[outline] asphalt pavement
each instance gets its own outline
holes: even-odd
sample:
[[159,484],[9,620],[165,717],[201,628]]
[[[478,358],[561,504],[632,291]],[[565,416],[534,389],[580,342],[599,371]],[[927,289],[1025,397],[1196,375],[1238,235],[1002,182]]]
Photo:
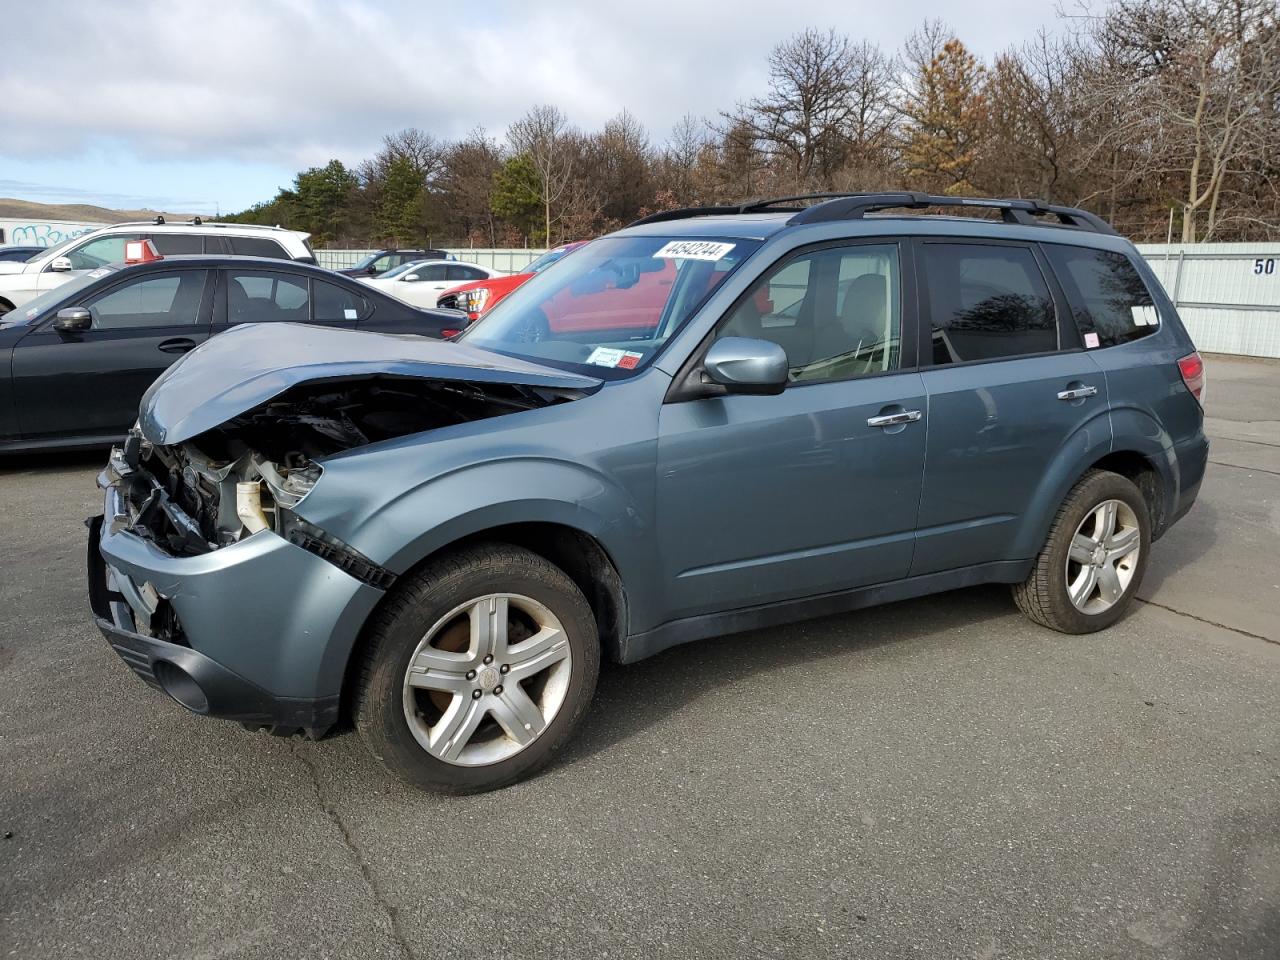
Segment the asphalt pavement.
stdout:
[[315,742],[278,739],[189,714],[133,677],[92,627],[85,604],[83,518],[101,507],[93,483],[102,455],[0,461],[0,957],[47,958],[675,957],[1280,958],[1280,363],[1210,357],[1211,467],[1196,509],[1156,545],[1137,609],[1108,632],[1062,637],[1023,620],[1002,588],[980,588],[677,648],[633,667],[607,666],[582,735],[552,768],[532,781],[476,798],[443,798],[404,787],[367,756],[354,733]]

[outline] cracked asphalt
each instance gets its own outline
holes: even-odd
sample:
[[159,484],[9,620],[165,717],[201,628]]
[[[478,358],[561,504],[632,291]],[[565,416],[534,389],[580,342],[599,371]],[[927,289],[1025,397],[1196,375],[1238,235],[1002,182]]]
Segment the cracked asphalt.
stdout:
[[93,483],[101,455],[0,462],[0,956],[31,958],[826,957],[1278,958],[1280,950],[1280,363],[1208,358],[1212,467],[1196,509],[1156,546],[1137,609],[1113,629],[1091,637],[1060,637],[1022,620],[1002,588],[981,588],[675,649],[634,667],[607,667],[583,734],[559,762],[537,779],[488,796],[458,799],[418,793],[387,776],[350,732],[318,743],[277,739],[188,714],[132,677],[91,626],[83,593],[84,516],[101,508]]

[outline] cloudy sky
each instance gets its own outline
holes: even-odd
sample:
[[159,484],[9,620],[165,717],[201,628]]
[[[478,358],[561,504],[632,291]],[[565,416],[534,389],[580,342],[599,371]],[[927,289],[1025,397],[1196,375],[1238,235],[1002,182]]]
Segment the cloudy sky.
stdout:
[[311,2],[307,0],[248,0],[125,2],[106,6],[95,0],[57,0],[57,16],[32,16],[30,0],[0,0],[0,22],[23,23],[0,57],[0,197],[201,212],[237,210],[270,197],[300,169],[336,157],[352,163],[373,153],[382,134],[413,125],[450,139],[480,125],[498,136],[533,103],[554,102],[580,127],[595,128],[625,107],[636,115],[659,142],[685,112],[709,116],[765,89],[768,51],[776,42],[807,26],[830,27],[894,50],[925,17],[949,18],[963,41],[984,58],[1032,37],[1040,27],[1057,28],[1053,0],[971,0],[962,7],[934,0],[810,0],[803,4],[738,0],[734,3],[660,0],[622,4],[573,0],[514,3]]

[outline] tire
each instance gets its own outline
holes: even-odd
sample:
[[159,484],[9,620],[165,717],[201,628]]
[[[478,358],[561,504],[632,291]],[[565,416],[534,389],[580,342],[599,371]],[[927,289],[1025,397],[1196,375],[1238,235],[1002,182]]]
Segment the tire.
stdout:
[[[1107,471],[1091,470],[1073,487],[1058,510],[1045,543],[1027,579],[1012,588],[1014,600],[1023,613],[1034,622],[1065,634],[1092,633],[1112,625],[1129,609],[1140,586],[1150,552],[1151,526],[1148,506],[1140,490],[1127,478]],[[1114,533],[1107,534],[1106,515],[1111,514]]]
[[497,789],[527,777],[547,764],[575,732],[594,694],[600,663],[600,642],[594,616],[582,593],[563,571],[536,554],[512,545],[493,543],[464,548],[403,579],[375,616],[367,634],[354,703],[355,727],[367,746],[390,770],[414,786],[456,795]]

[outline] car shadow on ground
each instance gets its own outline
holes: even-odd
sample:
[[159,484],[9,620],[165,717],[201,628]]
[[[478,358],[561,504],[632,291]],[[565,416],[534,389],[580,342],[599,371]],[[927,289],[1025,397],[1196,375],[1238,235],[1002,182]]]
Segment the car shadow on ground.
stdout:
[[[870,655],[880,648],[899,646],[904,657],[945,641],[957,630],[1010,615],[1019,616],[1006,586],[989,584],[773,628],[706,639],[673,648],[634,664],[603,663],[595,699],[577,738],[565,750],[564,762],[606,751],[689,706],[708,693],[732,688],[738,681],[758,675],[818,667],[825,661]],[[835,669],[857,669],[855,662]],[[1028,630],[1044,629],[1027,623]]]
[[69,451],[21,454],[12,454],[0,456],[0,477],[56,470],[101,469],[106,463],[110,451],[109,447]]
[[1197,565],[1218,543],[1218,510],[1209,502],[1201,497],[1190,511],[1159,540],[1152,545],[1152,552],[1139,591],[1140,597],[1144,599],[1153,596],[1169,578],[1176,575],[1186,568]]

